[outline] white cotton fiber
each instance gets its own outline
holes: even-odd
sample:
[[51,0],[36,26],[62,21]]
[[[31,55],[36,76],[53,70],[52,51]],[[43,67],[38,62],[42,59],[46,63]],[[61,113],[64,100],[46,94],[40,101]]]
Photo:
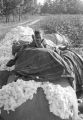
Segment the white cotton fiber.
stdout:
[[49,105],[50,112],[54,113],[53,114],[58,116],[62,118],[63,119],[69,119],[70,116],[72,118],[74,114],[74,111],[75,107],[73,102],[73,98],[76,98],[76,96],[72,96],[71,92],[70,91],[72,90],[67,87],[64,88],[60,85],[59,84],[55,85],[51,83],[47,82],[49,83],[44,83],[44,85],[42,86],[44,90],[44,92],[48,101]]
[[27,41],[29,43],[33,42],[32,41],[32,34],[34,34],[33,29],[29,27],[25,27],[19,26],[18,27],[11,29],[11,31],[7,33],[6,34],[3,40],[1,41],[0,42],[0,70],[9,70],[9,71],[13,69],[14,69],[14,67],[10,68],[6,67],[7,62],[11,59],[13,58],[12,53],[12,47],[13,41],[21,41],[19,40]]
[[20,106],[25,102],[28,100],[32,100],[33,99],[33,95],[36,94],[37,94],[37,89],[40,87],[44,90],[45,96],[48,101],[49,109],[50,112],[55,115],[58,116],[63,119],[69,119],[70,117],[73,118],[74,114],[75,104],[77,107],[77,104],[75,100],[73,99],[76,99],[75,93],[73,89],[72,90],[68,87],[63,87],[60,85],[59,84],[55,85],[49,82],[37,82],[33,80],[28,81],[24,81],[19,79],[19,80],[16,81],[18,82],[13,82],[6,85],[1,88],[3,89],[0,89],[0,110],[3,106],[4,110],[6,110],[8,113],[11,109],[13,111]]
[[37,88],[40,87],[40,83],[36,83],[35,81],[28,81],[18,80],[17,82],[13,82],[6,85],[1,88],[3,89],[0,89],[0,108],[3,107],[5,111],[6,110],[8,113],[11,109],[13,111],[18,107],[25,102],[30,99],[30,100],[33,99],[33,95],[37,93]]

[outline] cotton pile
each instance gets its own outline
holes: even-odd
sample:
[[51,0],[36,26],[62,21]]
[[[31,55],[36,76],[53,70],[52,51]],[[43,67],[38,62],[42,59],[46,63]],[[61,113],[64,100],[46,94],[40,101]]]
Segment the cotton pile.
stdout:
[[32,34],[34,34],[33,29],[28,27],[26,27],[18,26],[18,27],[11,29],[11,31],[6,34],[4,38],[0,43],[0,70],[10,70],[14,69],[14,67],[10,68],[6,67],[7,62],[11,59],[13,58],[12,53],[12,47],[13,41],[21,41],[19,40],[27,41],[29,43],[33,42],[32,41]]
[[27,81],[18,80],[17,82],[13,82],[8,84],[2,87],[4,88],[0,89],[0,108],[3,107],[4,107],[4,110],[7,110],[8,113],[10,109],[11,110],[13,111],[23,103],[27,101],[25,100],[32,99],[33,98],[33,94],[36,94],[37,90],[37,89],[40,85],[40,83],[36,83],[35,81],[31,81],[25,82]]
[[75,98],[75,96],[72,97],[71,93],[69,88],[64,88],[58,84],[56,85],[52,84],[54,83],[46,82],[37,82],[33,80],[27,81],[23,81],[22,79],[18,79],[17,82],[13,82],[6,85],[1,88],[3,89],[0,89],[0,111],[1,109],[2,108],[8,112],[9,114],[10,110],[15,111],[15,109],[22,105],[22,104],[28,100],[32,100],[33,99],[33,95],[36,94],[37,94],[37,90],[40,86],[43,90],[45,95],[47,100],[48,100],[49,109],[53,114],[58,116],[62,118],[63,119],[68,119],[69,117],[73,117],[74,113],[74,107],[73,98]]

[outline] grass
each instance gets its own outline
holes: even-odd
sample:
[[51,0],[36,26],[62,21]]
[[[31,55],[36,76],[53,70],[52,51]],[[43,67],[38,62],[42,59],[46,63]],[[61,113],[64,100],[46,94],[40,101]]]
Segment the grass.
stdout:
[[67,36],[68,36],[68,37],[70,40],[73,46],[79,46],[79,44],[83,44],[83,15],[51,15],[47,16],[44,20],[39,22],[39,23],[34,25],[33,27],[36,29],[43,29],[47,35],[49,32],[49,34],[54,33],[57,31]]

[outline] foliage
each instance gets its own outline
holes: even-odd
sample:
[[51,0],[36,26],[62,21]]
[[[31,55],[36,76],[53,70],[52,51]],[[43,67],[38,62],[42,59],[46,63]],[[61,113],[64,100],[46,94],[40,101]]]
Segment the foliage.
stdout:
[[23,1],[21,0],[3,0],[2,11],[3,14],[5,15],[9,15],[12,11],[12,10],[16,8],[18,4],[19,4]]
[[9,22],[9,18],[10,14],[13,14],[14,16],[14,11],[17,7],[17,6],[21,4],[23,0],[2,0],[2,2],[0,2],[1,10],[2,16],[3,14],[6,18],[6,22]]
[[38,28],[40,28],[44,30],[46,34],[50,33],[48,34],[55,33],[57,31],[63,34],[64,35],[66,35],[70,40],[72,46],[76,46],[76,47],[82,44],[83,44],[83,21],[82,23],[83,19],[83,16],[79,15],[54,15],[56,16],[52,15],[50,15],[45,18],[47,19],[43,19],[45,20],[39,22],[38,24],[33,27]]
[[38,11],[38,7],[40,7],[36,4],[37,3],[32,1],[34,0],[24,0],[24,8],[23,13],[32,13],[33,14]]
[[41,13],[53,13],[51,14],[60,13],[67,13],[74,14],[79,13],[83,13],[83,5],[80,4],[79,0],[57,0],[53,1],[49,0],[46,0],[45,4],[43,5],[41,9]]
[[[21,14],[27,12],[34,11],[34,10],[36,7],[33,1],[34,0],[1,0],[4,2],[0,2],[1,9],[0,9],[2,12],[2,16],[3,14],[6,18],[7,19],[8,18],[9,19],[10,14],[13,15],[14,18],[14,15],[18,14],[19,16],[19,21],[21,17]],[[7,23],[7,20],[6,21]]]

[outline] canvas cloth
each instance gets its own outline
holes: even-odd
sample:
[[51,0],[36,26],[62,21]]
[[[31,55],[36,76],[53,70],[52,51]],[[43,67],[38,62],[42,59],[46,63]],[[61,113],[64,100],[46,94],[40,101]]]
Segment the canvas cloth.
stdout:
[[76,53],[70,50],[64,50],[66,51],[62,51],[61,54],[62,58],[66,61],[64,62],[67,62],[70,68],[73,73],[74,75],[75,73],[75,78],[76,84],[75,82],[76,86],[76,90],[78,91],[82,89],[83,81],[83,58],[81,57],[79,57],[81,56]]
[[32,79],[36,79],[36,76],[39,80],[40,79],[44,81],[45,80],[50,81],[54,82],[53,81],[61,79],[62,76],[67,77],[73,78],[72,72],[71,71],[68,65],[62,58],[62,57],[52,50],[43,48],[28,48],[26,49],[21,52],[21,51],[17,54],[17,58],[15,64],[15,69],[14,71],[19,74],[23,76],[25,76]]

